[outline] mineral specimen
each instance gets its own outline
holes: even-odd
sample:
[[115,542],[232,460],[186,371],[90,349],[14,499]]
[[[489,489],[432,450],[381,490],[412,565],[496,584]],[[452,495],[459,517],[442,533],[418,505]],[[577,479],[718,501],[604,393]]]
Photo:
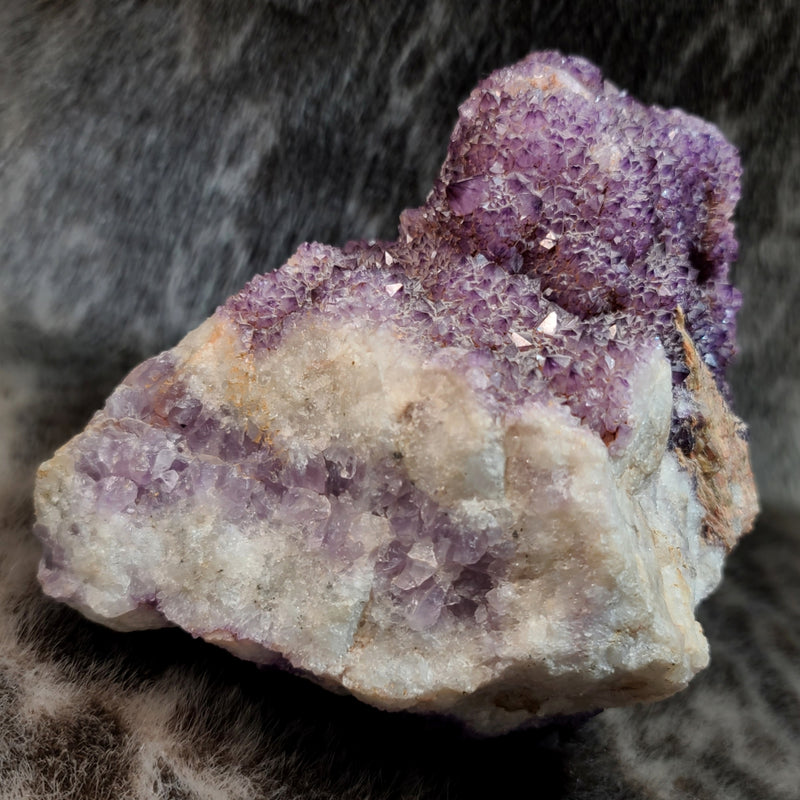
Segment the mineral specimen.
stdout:
[[36,533],[45,547],[39,576],[46,592],[119,631],[174,624],[256,663],[277,663],[382,708],[448,713],[480,733],[498,733],[550,717],[669,696],[707,664],[707,645],[693,610],[719,581],[723,557],[752,522],[757,506],[742,425],[728,409],[724,370],[734,351],[734,317],[741,299],[727,277],[737,249],[730,218],[739,193],[737,154],[714,127],[679,111],[644,107],[603,79],[590,63],[548,51],[490,75],[463,104],[443,168],[424,206],[402,213],[397,241],[302,246],[281,270],[256,277],[178,345],[135,368],[81,433],[38,472]]

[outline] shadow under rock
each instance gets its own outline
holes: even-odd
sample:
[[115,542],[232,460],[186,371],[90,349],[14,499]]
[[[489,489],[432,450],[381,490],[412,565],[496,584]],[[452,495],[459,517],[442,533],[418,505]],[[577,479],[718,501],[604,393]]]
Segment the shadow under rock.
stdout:
[[[536,797],[560,797],[565,781],[564,749],[580,723],[566,723],[490,739],[475,738],[465,733],[457,724],[441,718],[378,711],[348,696],[335,695],[302,678],[273,668],[258,668],[174,629],[122,634],[90,622],[71,609],[40,596],[27,598],[24,607],[18,609],[17,635],[42,660],[55,664],[64,675],[81,675],[85,686],[103,696],[118,687],[118,696],[142,690],[181,688],[174,696],[176,705],[172,721],[176,741],[183,744],[185,757],[205,764],[213,760],[234,766],[257,783],[260,779],[279,780],[293,797],[315,797],[322,786],[334,796],[442,798],[514,797],[535,779]],[[279,774],[263,772],[267,764],[277,763],[283,764]]]
[[695,797],[710,800],[727,800],[731,797],[794,798],[797,793],[778,788],[796,785],[800,735],[800,696],[796,691],[800,644],[800,514],[765,511],[727,560],[722,584],[698,609],[697,614],[710,644],[710,664],[683,691],[661,702],[610,711],[583,728],[569,745],[567,796],[574,800]]

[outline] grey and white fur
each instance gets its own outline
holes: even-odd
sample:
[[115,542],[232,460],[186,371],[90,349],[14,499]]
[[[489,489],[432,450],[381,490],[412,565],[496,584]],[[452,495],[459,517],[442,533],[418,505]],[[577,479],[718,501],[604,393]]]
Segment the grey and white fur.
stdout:
[[[797,799],[800,795],[800,313],[800,8],[795,1],[630,2],[323,2],[314,0],[141,2],[110,0],[8,0],[0,3],[0,798],[446,798],[493,797]],[[35,467],[81,427],[127,370],[143,358],[173,344],[255,273],[277,268],[304,239],[340,244],[351,238],[392,237],[400,209],[421,203],[441,162],[458,103],[491,70],[544,47],[582,55],[601,65],[607,77],[644,101],[680,107],[714,121],[741,150],[745,171],[736,224],[742,249],[733,276],[746,297],[739,319],[740,354],[731,373],[735,410],[749,422],[753,457],[765,513],[731,558],[724,582],[699,613],[711,643],[712,665],[684,693],[655,706],[605,712],[582,725],[474,741],[443,722],[383,714],[284,674],[260,671],[175,630],[126,635],[113,633],[42,597],[36,583],[31,497]]]

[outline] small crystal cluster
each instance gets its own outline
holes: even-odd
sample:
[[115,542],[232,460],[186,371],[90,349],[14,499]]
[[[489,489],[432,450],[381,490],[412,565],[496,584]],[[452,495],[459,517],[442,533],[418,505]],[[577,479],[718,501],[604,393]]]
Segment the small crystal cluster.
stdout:
[[[446,711],[487,732],[505,730],[540,717],[670,694],[705,663],[701,633],[635,633],[636,602],[682,608],[694,632],[693,607],[718,581],[722,553],[751,523],[756,503],[739,426],[727,408],[724,370],[734,351],[734,317],[741,299],[727,277],[737,249],[730,218],[738,196],[739,163],[735,151],[712,126],[678,111],[644,107],[603,80],[595,66],[551,52],[537,54],[482,81],[463,105],[442,170],[424,206],[403,213],[396,242],[354,242],[341,249],[307,243],[277,272],[258,276],[175,349],[143,363],[123,381],[84,433],[65,446],[39,473],[37,533],[45,549],[40,575],[45,591],[123,630],[172,623],[264,664],[277,659],[383,707]],[[562,570],[565,599],[558,609],[526,608],[533,586],[546,597],[547,571]],[[626,629],[632,653],[601,657],[574,643],[558,655],[579,629],[605,653]],[[649,559],[659,576],[640,598],[632,576]],[[447,652],[470,637],[481,644],[467,667]],[[586,509],[598,506],[598,541],[566,547],[571,536],[593,537]],[[674,602],[662,585],[674,571],[688,587]],[[519,652],[505,652],[497,639],[513,628],[522,639]],[[310,591],[302,571],[332,592],[327,600]],[[640,543],[655,532],[673,540],[667,549]],[[630,614],[603,611],[632,599]],[[425,665],[408,665],[410,647]],[[705,418],[718,407],[716,428]],[[652,408],[640,396],[653,389]],[[588,496],[607,485],[600,500]]]

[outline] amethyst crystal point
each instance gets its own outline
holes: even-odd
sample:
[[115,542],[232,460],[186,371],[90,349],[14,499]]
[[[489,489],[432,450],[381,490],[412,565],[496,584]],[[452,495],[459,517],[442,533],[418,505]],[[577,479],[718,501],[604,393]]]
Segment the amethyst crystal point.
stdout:
[[134,369],[83,433],[64,446],[40,471],[37,489],[38,533],[45,551],[39,575],[46,592],[121,630],[174,624],[258,663],[283,662],[382,708],[448,712],[480,732],[499,733],[550,716],[664,697],[682,688],[707,661],[707,645],[692,610],[718,583],[723,557],[752,522],[757,505],[741,425],[727,407],[724,371],[734,349],[734,316],[740,301],[727,276],[737,248],[730,219],[738,194],[738,156],[715,128],[681,112],[644,107],[608,83],[585,61],[544,52],[491,75],[464,102],[444,166],[425,205],[402,214],[398,241],[331,247],[306,243],[280,271],[258,276],[176,347]]

